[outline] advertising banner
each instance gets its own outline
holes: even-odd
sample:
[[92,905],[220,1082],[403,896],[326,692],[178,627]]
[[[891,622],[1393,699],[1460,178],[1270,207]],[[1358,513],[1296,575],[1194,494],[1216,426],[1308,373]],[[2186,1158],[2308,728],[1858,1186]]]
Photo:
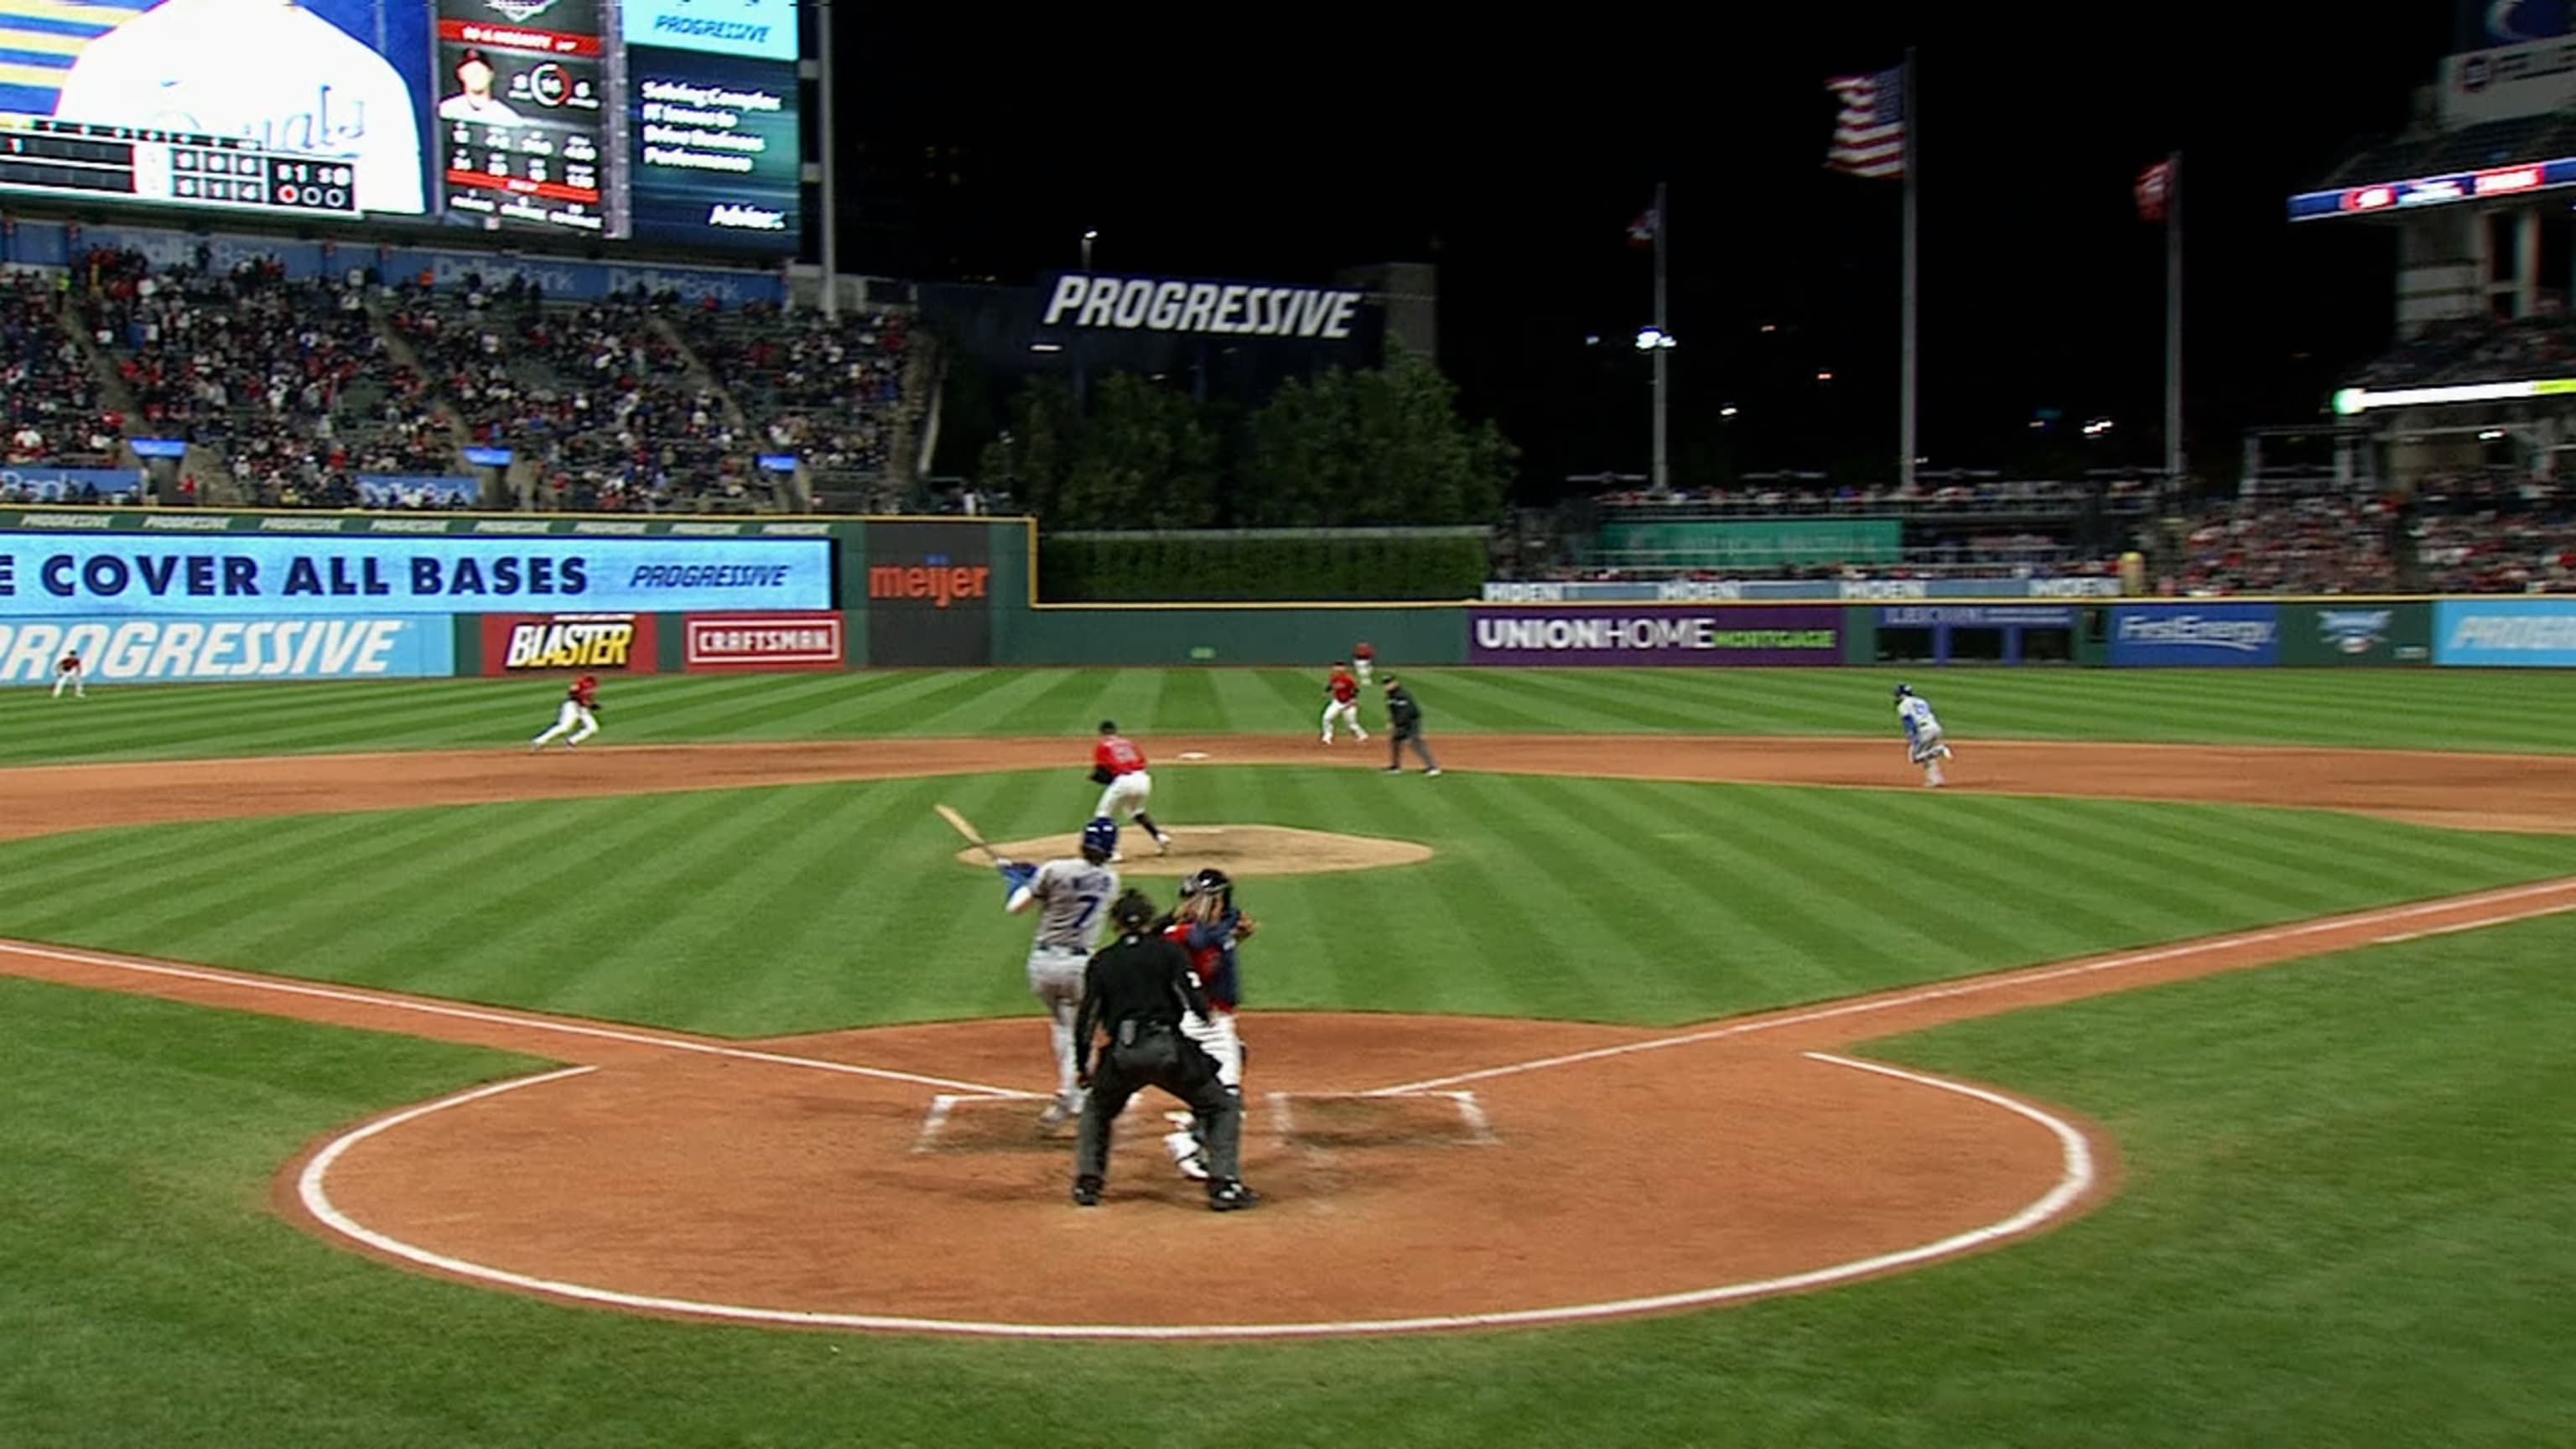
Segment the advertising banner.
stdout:
[[1489,581],[1480,593],[1486,602],[1721,602],[1736,601],[2072,598],[2113,597],[2121,592],[2117,578],[2079,576],[2048,579],[2000,579],[1791,580],[1759,579],[1555,582]]
[[130,468],[74,468],[29,464],[0,470],[0,497],[15,502],[72,503],[87,504],[110,500],[132,502],[141,499],[144,486],[141,470]]
[[992,661],[992,528],[974,523],[871,521],[865,528],[868,664],[880,666],[983,666]]
[[569,614],[561,615],[480,615],[482,634],[482,671],[487,677],[549,672],[652,673],[658,669],[658,641],[655,616],[648,614]]
[[2553,31],[2558,38],[2495,46],[2446,57],[2441,64],[2443,118],[2454,126],[2548,114],[2576,101],[2576,40],[2566,40],[2564,28]]
[[419,538],[319,539],[282,537],[85,535],[45,537],[0,534],[0,618],[73,614],[339,617],[351,614],[448,614],[533,606],[592,612],[684,612],[755,608],[826,608],[833,603],[830,541],[680,541],[676,539]]
[[684,621],[684,668],[689,672],[762,672],[838,670],[847,663],[843,615],[835,612],[787,612],[762,614],[689,615]]
[[85,616],[0,622],[0,684],[48,684],[63,653],[78,652],[94,682],[296,680],[439,677],[453,673],[454,636],[447,616],[410,615],[399,617],[246,617],[186,619]]
[[62,508],[0,509],[0,533],[219,533],[289,535],[668,538],[783,538],[826,539],[857,525],[806,519],[715,521],[685,517],[611,518],[571,515],[424,514],[393,516],[308,511],[231,513],[196,509],[157,511]]
[[361,473],[354,478],[362,506],[370,508],[444,508],[469,506],[480,498],[480,485],[474,477],[458,475],[405,475]]
[[1614,665],[1647,666],[1832,665],[1841,661],[1843,616],[1841,608],[1810,606],[1691,609],[1566,608],[1528,611],[1471,605],[1468,663],[1475,665]]
[[1910,605],[1883,607],[1877,610],[1877,622],[1880,628],[2074,628],[2076,611],[2072,605],[2002,605]]
[[2347,605],[2283,604],[2280,608],[2280,663],[2293,666],[2362,666],[2423,665],[2431,662],[2432,609],[2421,602],[2376,602]]
[[2280,612],[2274,604],[2207,602],[2178,607],[2114,606],[2109,629],[2108,663],[2116,667],[2250,667],[2275,665],[2279,662]]
[[2434,603],[2434,664],[2446,666],[2499,667],[2576,667],[2576,598],[2521,597],[2486,599],[2447,599]]
[[1900,557],[1901,522],[1895,519],[1819,518],[1809,519],[1745,521],[1689,521],[1604,524],[1597,539],[1602,554],[1615,557],[1651,555],[1655,562],[1687,567],[1764,568],[1838,564],[1896,563]]

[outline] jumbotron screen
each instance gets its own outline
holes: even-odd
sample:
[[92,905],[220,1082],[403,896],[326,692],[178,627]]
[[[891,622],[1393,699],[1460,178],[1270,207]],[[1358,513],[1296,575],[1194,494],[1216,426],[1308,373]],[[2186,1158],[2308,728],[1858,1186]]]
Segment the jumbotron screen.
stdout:
[[799,235],[797,5],[790,0],[93,0],[0,0],[0,191],[139,201],[209,213],[426,219],[472,230],[552,233],[772,252],[794,251]]

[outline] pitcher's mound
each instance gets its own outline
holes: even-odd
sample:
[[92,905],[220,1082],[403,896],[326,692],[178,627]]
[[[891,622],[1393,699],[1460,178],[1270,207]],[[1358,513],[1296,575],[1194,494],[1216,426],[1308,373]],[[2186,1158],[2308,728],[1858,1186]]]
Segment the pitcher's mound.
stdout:
[[[1130,875],[1178,877],[1212,865],[1230,875],[1260,877],[1372,869],[1415,864],[1433,857],[1430,847],[1411,842],[1264,825],[1168,826],[1171,854],[1157,855],[1152,839],[1136,826],[1122,827],[1120,872]],[[993,850],[1006,859],[1033,862],[1079,853],[1078,832],[995,844]],[[986,864],[980,852],[970,849],[957,852],[958,861],[981,867]]]

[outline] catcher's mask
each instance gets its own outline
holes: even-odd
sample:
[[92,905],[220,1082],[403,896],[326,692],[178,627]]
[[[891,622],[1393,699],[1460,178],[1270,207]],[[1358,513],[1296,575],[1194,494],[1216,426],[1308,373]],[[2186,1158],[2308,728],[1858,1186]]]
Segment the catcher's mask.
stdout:
[[1096,864],[1105,863],[1115,855],[1118,847],[1119,829],[1113,820],[1104,816],[1092,818],[1085,826],[1081,836],[1080,849],[1085,858]]
[[1183,879],[1180,888],[1181,899],[1186,901],[1203,894],[1213,896],[1222,903],[1230,903],[1231,880],[1223,871],[1211,867],[1202,869]]

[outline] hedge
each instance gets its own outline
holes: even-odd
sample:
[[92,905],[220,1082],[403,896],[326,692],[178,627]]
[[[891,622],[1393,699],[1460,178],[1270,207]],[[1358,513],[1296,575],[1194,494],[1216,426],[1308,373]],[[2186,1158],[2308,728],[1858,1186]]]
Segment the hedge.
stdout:
[[1042,537],[1038,574],[1041,599],[1050,603],[1463,600],[1478,596],[1490,570],[1484,529],[1118,533],[1086,532]]

